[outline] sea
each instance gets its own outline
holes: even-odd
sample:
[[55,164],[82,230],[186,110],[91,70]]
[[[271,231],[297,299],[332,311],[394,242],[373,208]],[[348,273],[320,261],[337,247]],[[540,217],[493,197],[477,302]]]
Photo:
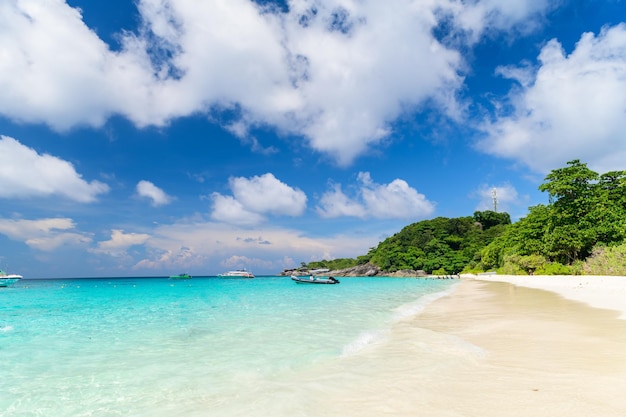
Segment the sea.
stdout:
[[410,327],[411,320],[433,301],[452,292],[458,280],[395,278],[341,278],[338,285],[295,284],[289,277],[269,276],[250,279],[222,279],[215,277],[195,277],[189,280],[148,278],[25,279],[7,288],[0,288],[0,415],[4,417],[34,417],[131,416],[135,417],[214,416],[275,417],[353,415],[405,415],[398,411],[411,408],[398,393],[418,373],[435,375],[444,363],[477,354],[461,340]]

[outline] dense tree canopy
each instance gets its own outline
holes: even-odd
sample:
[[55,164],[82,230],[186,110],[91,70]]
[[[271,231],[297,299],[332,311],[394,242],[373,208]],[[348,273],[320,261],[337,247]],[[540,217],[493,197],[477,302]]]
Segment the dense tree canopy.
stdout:
[[407,269],[448,274],[458,273],[469,263],[473,260],[477,252],[503,230],[495,228],[500,225],[510,224],[510,217],[507,213],[483,212],[476,212],[473,217],[449,218],[440,217],[415,223],[405,227],[401,232],[385,240],[374,250],[369,253],[369,261],[390,272]]
[[539,256],[543,261],[543,267],[557,268],[561,273],[569,271],[558,266],[568,266],[575,267],[591,255],[595,247],[622,244],[626,238],[626,171],[616,171],[599,175],[578,160],[567,162],[567,167],[554,170],[548,175],[539,189],[549,194],[549,204],[531,207],[527,216],[514,224],[501,236],[482,250],[480,267],[487,269],[506,267],[510,268],[505,272],[533,272],[533,269],[520,264],[529,256]]
[[[469,263],[478,259],[476,254],[497,236],[502,233],[506,225],[511,223],[510,217],[507,213],[485,212],[475,212],[473,217],[449,218],[440,217],[411,224],[405,227],[399,232],[380,243],[376,248],[372,248],[367,255],[361,256],[354,260],[353,264],[362,264],[370,262],[389,272],[394,272],[400,270],[423,270],[428,273],[450,274],[459,273]],[[330,269],[339,269],[336,261],[321,261],[308,264],[309,268],[326,267]],[[349,261],[344,259],[341,263],[342,268],[353,266]]]

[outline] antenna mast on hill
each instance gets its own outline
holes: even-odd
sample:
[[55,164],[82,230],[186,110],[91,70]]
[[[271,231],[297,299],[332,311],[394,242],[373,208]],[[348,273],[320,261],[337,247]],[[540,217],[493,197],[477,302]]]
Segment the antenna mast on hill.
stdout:
[[493,205],[494,211],[495,212],[497,212],[497,192],[495,186],[492,190]]

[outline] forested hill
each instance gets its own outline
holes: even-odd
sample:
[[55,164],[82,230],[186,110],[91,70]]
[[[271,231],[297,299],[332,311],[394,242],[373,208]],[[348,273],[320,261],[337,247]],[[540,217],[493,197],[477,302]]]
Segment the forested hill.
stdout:
[[383,270],[393,272],[406,269],[415,270],[423,270],[430,274],[455,274],[460,272],[478,255],[480,251],[496,237],[502,234],[506,226],[511,223],[509,213],[498,213],[491,211],[475,212],[473,217],[448,218],[440,217],[411,224],[379,244],[377,248],[371,250],[365,257],[359,258],[359,263],[367,261],[379,266]]
[[577,159],[567,163],[566,167],[554,170],[547,176],[538,189],[549,194],[549,204],[530,207],[527,216],[512,224],[509,214],[491,211],[475,212],[472,217],[448,218],[441,217],[411,224],[356,259],[340,259],[302,264],[303,269],[325,268],[336,270],[370,263],[389,273],[402,270],[422,270],[429,274],[455,274],[461,272],[497,271],[509,274],[577,274],[626,275],[626,171],[614,171],[599,175]]
[[306,267],[310,269],[323,268],[334,270],[342,269],[361,264],[372,263],[384,271],[391,273],[401,270],[422,270],[429,274],[438,274],[443,275],[460,273],[469,263],[480,260],[480,251],[496,237],[502,234],[511,221],[508,213],[499,213],[492,211],[475,212],[473,217],[448,218],[440,217],[411,224],[405,227],[399,232],[383,241],[375,248],[370,249],[369,253],[356,259],[342,259],[309,263]]

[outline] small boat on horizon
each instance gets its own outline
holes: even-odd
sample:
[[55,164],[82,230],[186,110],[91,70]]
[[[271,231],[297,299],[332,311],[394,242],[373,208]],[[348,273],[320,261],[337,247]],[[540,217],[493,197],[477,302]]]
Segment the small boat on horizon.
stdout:
[[299,284],[339,284],[340,281],[331,276],[332,277],[324,278],[316,277],[312,275],[308,277],[301,277],[293,275],[292,274],[291,279]]
[[192,277],[190,274],[186,273],[180,273],[182,274],[174,275],[173,275],[168,278],[173,279],[191,279]]
[[0,269],[0,287],[7,287],[17,282],[23,278],[23,276],[16,274],[8,274],[4,271]]
[[250,272],[244,269],[240,269],[242,270],[234,270],[228,271],[222,274],[218,274],[219,279],[220,278],[254,278],[255,276]]

